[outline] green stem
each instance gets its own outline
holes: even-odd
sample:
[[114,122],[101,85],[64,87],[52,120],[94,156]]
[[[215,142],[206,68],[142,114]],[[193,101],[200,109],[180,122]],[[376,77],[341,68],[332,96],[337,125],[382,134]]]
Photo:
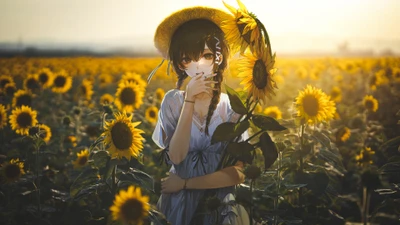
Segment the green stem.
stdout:
[[251,201],[250,207],[250,211],[249,215],[250,219],[250,225],[254,224],[253,223],[253,184],[254,180],[252,179],[250,183],[250,203]]
[[[275,212],[276,212],[278,208],[279,194],[280,187],[281,183],[281,178],[280,171],[282,160],[282,153],[283,152],[279,151],[278,165],[277,172],[277,185],[276,196],[274,202],[274,208]],[[274,215],[274,225],[278,225],[278,216],[276,215]]]
[[117,165],[115,165],[112,172],[112,194],[115,195],[116,193],[116,175]]
[[[40,167],[39,162],[39,151],[40,145],[39,147],[38,142],[37,140],[33,140],[35,141],[36,155],[36,182],[37,182],[35,186],[36,186],[36,193],[37,199],[39,218],[41,218],[41,211],[40,194],[40,187],[39,170]],[[36,137],[35,139],[39,138],[40,137]],[[39,129],[39,134],[40,132],[40,127]]]
[[[304,148],[303,138],[304,134],[304,125],[301,125],[300,130],[301,128],[300,141],[300,151],[302,152]],[[303,189],[301,186],[299,189],[299,205],[301,208],[303,201]],[[300,154],[299,165],[299,171],[301,175],[303,172],[303,156],[304,155]]]
[[254,134],[246,140],[244,141],[247,142],[249,141],[259,134],[265,131],[261,130],[260,130]]

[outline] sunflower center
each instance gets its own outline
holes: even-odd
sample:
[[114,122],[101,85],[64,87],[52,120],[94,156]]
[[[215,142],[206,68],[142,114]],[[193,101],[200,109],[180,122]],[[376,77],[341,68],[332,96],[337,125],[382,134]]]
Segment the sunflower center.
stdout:
[[[249,31],[245,34],[244,35],[242,34],[244,29],[247,25],[246,23],[239,23],[241,24],[236,23],[239,31],[244,40],[249,44],[251,43],[251,32]],[[239,18],[237,20],[238,23],[240,19],[243,18],[243,17]]]
[[367,100],[365,103],[365,107],[368,109],[372,110],[374,108],[374,104],[371,100]]
[[54,81],[55,86],[58,87],[64,87],[64,86],[66,83],[66,78],[62,76],[57,76]]
[[310,95],[306,95],[303,100],[303,106],[305,113],[309,115],[310,116],[316,116],[318,113],[319,105],[318,101],[315,97]]
[[133,105],[131,104],[135,103],[135,99],[136,95],[133,89],[131,88],[127,88],[123,89],[120,96],[120,100],[121,100],[123,104],[128,105]]
[[156,116],[155,110],[154,112],[152,109],[149,113],[149,115],[151,118],[155,118]]
[[79,157],[78,160],[78,164],[82,166],[86,164],[88,160],[89,159],[85,156],[81,157]]
[[143,213],[143,203],[136,199],[129,199],[121,206],[121,210],[120,212],[122,217],[127,221],[136,221],[140,219],[142,217]]
[[10,179],[14,179],[20,176],[21,174],[20,167],[18,165],[14,164],[11,164],[7,166],[6,165],[4,173],[7,178]]
[[42,73],[39,75],[39,79],[40,83],[44,84],[47,83],[47,82],[49,78],[47,74],[46,73]]
[[38,82],[36,81],[38,80],[31,78],[33,79],[29,79],[26,84],[27,84],[27,88],[31,90],[34,90],[39,88],[40,87]]
[[267,72],[264,62],[260,59],[258,59],[255,63],[253,69],[253,82],[255,86],[259,89],[264,89],[267,84],[268,75]]
[[268,116],[273,118],[277,118],[277,113],[274,111],[272,111],[267,114]]
[[17,123],[20,127],[25,128],[29,127],[30,126],[31,126],[33,120],[32,119],[31,115],[27,112],[24,112],[20,113],[17,117]]
[[26,94],[19,96],[16,100],[16,106],[19,107],[23,105],[28,106],[30,106],[32,101],[32,99],[30,95]]
[[121,150],[125,150],[131,147],[133,140],[133,135],[128,125],[122,122],[118,122],[116,123],[115,123],[110,132],[111,132],[111,136],[113,144],[115,145],[117,149]]

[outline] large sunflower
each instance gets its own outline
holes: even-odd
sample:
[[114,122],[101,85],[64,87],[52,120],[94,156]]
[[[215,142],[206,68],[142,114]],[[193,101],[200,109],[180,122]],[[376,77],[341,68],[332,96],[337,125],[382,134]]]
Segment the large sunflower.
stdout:
[[142,225],[145,218],[147,216],[150,209],[149,201],[149,197],[141,194],[141,189],[138,187],[131,186],[126,190],[128,191],[122,190],[116,196],[113,205],[109,208],[112,214],[113,220],[119,220],[125,224],[129,224]]
[[71,88],[72,84],[72,77],[67,74],[66,71],[62,70],[61,70],[54,75],[54,78],[52,87],[52,91],[56,93],[64,93],[68,91]]
[[86,165],[87,165],[89,158],[89,151],[86,149],[85,149],[77,153],[77,157],[75,161],[73,161],[73,165],[74,169],[76,169],[84,167]]
[[298,116],[306,122],[310,124],[313,124],[324,121],[328,121],[334,117],[336,110],[335,103],[330,100],[330,96],[328,96],[321,90],[311,86],[308,84],[304,91],[300,91],[298,96],[296,98],[296,105],[298,112]]
[[140,75],[136,73],[130,72],[126,72],[121,78],[120,83],[131,82],[138,85],[144,91],[147,86],[147,82],[146,81],[142,79],[141,75]]
[[158,116],[158,108],[155,106],[151,106],[146,109],[145,116],[146,120],[150,122],[151,124],[155,124],[157,122]]
[[243,90],[248,90],[250,96],[255,100],[259,100],[264,105],[267,97],[271,99],[271,95],[275,95],[274,88],[277,88],[275,81],[272,78],[276,71],[276,68],[274,68],[275,59],[275,55],[271,58],[266,48],[260,54],[258,53],[253,54],[249,52],[245,52],[245,58],[240,59],[238,63],[238,68],[239,72],[238,77],[243,78],[240,84],[244,85]]
[[112,104],[110,103],[114,102],[114,98],[111,94],[105,93],[107,94],[103,94],[100,99],[100,103],[101,105]]
[[143,103],[142,99],[144,95],[144,93],[142,89],[136,84],[132,82],[120,82],[116,94],[115,104],[117,107],[119,111],[133,112],[134,110],[139,108]]
[[34,92],[40,89],[40,85],[37,74],[30,74],[24,79],[23,84],[24,88],[27,90]]
[[263,113],[264,113],[264,114],[277,120],[282,119],[282,113],[278,107],[276,106],[272,106],[265,108],[265,109]]
[[20,89],[14,94],[12,102],[12,106],[15,107],[20,107],[24,105],[27,106],[31,106],[34,95],[29,92],[30,91]]
[[43,88],[48,88],[52,86],[54,78],[54,74],[52,72],[49,68],[41,68],[37,73],[39,83],[41,84]]
[[135,127],[142,122],[131,122],[132,114],[128,117],[125,113],[115,113],[115,119],[110,122],[106,122],[104,127],[105,131],[102,135],[105,136],[104,144],[107,146],[107,149],[113,157],[121,158],[124,157],[128,159],[128,161],[132,157],[137,157],[142,149],[143,145],[142,141],[145,139],[141,135],[144,131]]
[[1,75],[0,78],[0,88],[4,88],[6,84],[11,83],[15,82],[14,81],[12,77],[8,75]]
[[10,183],[15,181],[19,179],[24,173],[25,175],[24,167],[24,163],[19,161],[18,157],[17,159],[11,159],[10,162],[6,162],[1,168],[1,173],[6,183]]
[[4,128],[7,124],[7,113],[5,107],[5,106],[0,104],[0,129]]
[[238,6],[239,4],[239,9],[235,9],[235,8],[227,4],[223,0],[223,3],[228,10],[232,13],[234,17],[230,20],[226,20],[222,22],[221,27],[225,34],[227,42],[230,43],[230,47],[233,53],[240,51],[241,54],[243,54],[248,46],[252,52],[257,52],[262,46],[264,42],[263,37],[261,33],[261,22],[257,19],[255,15],[249,12],[243,3],[239,0],[237,0]]
[[92,96],[94,92],[93,91],[93,84],[91,80],[85,79],[82,82],[81,87],[80,85],[79,93],[84,96],[86,100],[90,101]]
[[366,95],[363,100],[363,104],[365,108],[369,111],[376,112],[378,109],[378,100],[376,99],[371,95]]
[[36,118],[37,117],[37,113],[34,109],[33,111],[29,106],[22,106],[14,109],[9,117],[11,127],[17,134],[24,135],[29,135],[29,128],[36,125],[38,122]]

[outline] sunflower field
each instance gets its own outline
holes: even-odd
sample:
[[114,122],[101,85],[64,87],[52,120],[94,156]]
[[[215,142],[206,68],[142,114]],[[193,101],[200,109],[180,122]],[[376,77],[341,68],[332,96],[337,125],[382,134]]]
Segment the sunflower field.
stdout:
[[[161,188],[160,180],[170,168],[163,163],[162,152],[151,139],[158,118],[158,110],[165,93],[176,86],[177,79],[172,70],[168,76],[166,62],[159,68],[148,85],[146,78],[160,62],[161,58],[80,57],[48,58],[0,58],[0,224],[97,224],[169,224],[156,208]],[[246,181],[236,189],[236,200],[246,208],[254,224],[400,224],[400,59],[392,57],[370,58],[281,58],[277,56],[272,75],[261,79],[253,74],[257,59],[245,61],[231,60],[224,78],[223,92],[228,93],[234,110],[242,109],[250,136],[248,144],[229,148],[232,157],[245,162]],[[217,210],[224,203],[208,200],[207,211]],[[245,93],[251,93],[261,100],[255,104],[245,101]],[[259,91],[261,82],[267,88]]]

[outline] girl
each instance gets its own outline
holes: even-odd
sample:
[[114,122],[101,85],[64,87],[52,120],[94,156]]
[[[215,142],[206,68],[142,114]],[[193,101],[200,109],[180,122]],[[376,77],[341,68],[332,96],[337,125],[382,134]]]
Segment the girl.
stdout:
[[[174,13],[165,19],[158,27],[154,39],[156,47],[165,59],[169,60],[178,77],[176,89],[172,89],[166,93],[160,107],[158,121],[152,137],[155,143],[161,148],[166,149],[168,161],[171,165],[168,177],[162,179],[162,193],[157,204],[158,209],[164,214],[169,222],[174,225],[205,224],[248,224],[249,219],[244,208],[238,204],[221,206],[215,211],[218,213],[201,214],[195,213],[199,203],[206,189],[214,189],[218,198],[225,203],[234,200],[233,194],[235,185],[242,183],[245,178],[242,172],[243,163],[239,162],[234,166],[229,167],[216,171],[223,150],[227,143],[222,141],[211,145],[211,137],[217,126],[225,121],[236,122],[240,116],[231,109],[227,94],[221,92],[221,86],[229,55],[229,50],[220,26],[223,20],[231,16],[221,10],[205,7],[193,7],[184,9]],[[184,90],[180,90],[183,82],[188,76],[190,80]],[[242,136],[242,140],[248,138],[247,130]]]

